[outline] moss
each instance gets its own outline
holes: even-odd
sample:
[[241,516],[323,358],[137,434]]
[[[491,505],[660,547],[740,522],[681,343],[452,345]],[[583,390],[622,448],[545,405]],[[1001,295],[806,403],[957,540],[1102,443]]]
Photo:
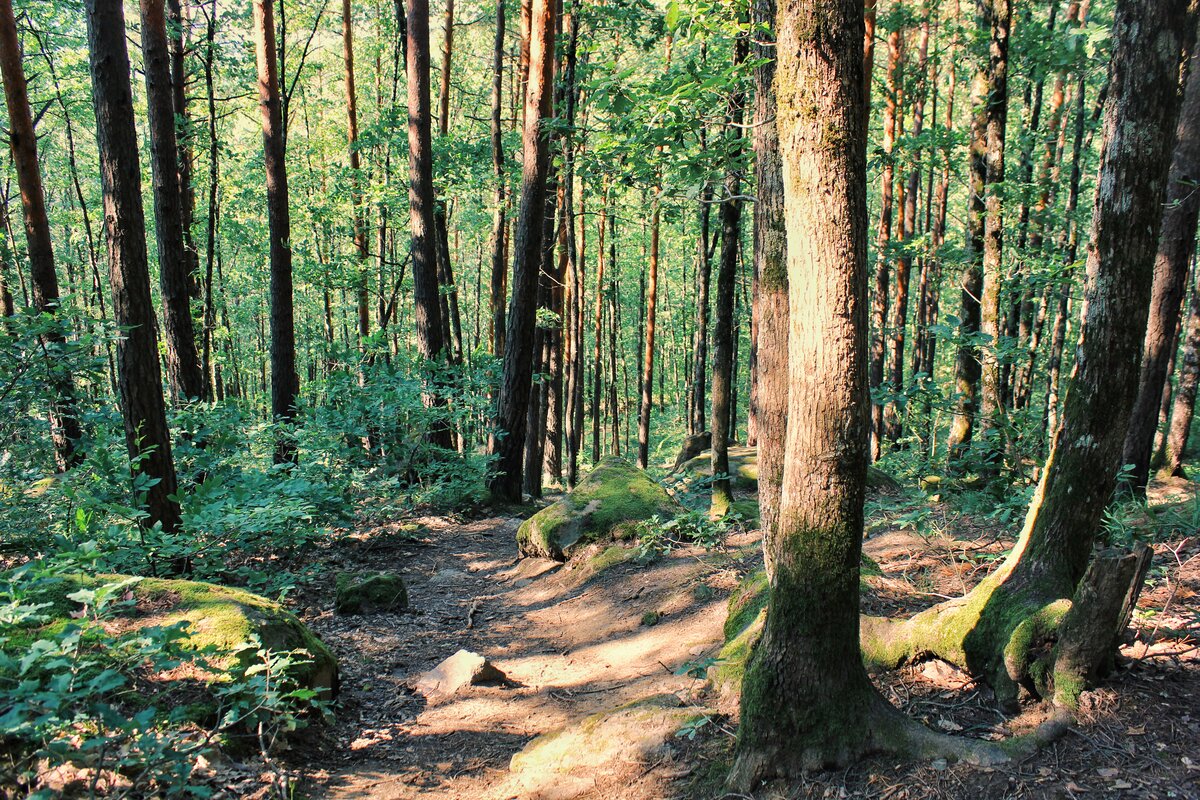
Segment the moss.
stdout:
[[747,525],[753,527],[758,527],[760,520],[760,509],[758,500],[755,498],[745,498],[735,500],[732,505],[732,511]]
[[389,573],[365,573],[341,572],[336,575],[336,595],[335,606],[338,613],[345,614],[367,614],[377,612],[394,612],[406,608],[408,604],[407,590],[401,576]]
[[[749,447],[729,447],[728,452],[729,466],[731,482],[735,490],[748,491],[756,491],[759,474],[758,469],[757,448]],[[685,462],[679,469],[688,476],[689,481],[694,483],[699,479],[712,477],[712,460],[711,449],[705,451]]]
[[747,575],[734,590],[729,599],[727,619],[724,625],[724,635],[727,642],[736,637],[746,629],[766,606],[768,598],[768,582],[765,570],[758,570]]
[[640,623],[643,626],[651,627],[658,624],[662,616],[658,611],[652,611],[654,610],[644,613],[641,618]]
[[638,524],[657,516],[669,519],[683,509],[659,483],[624,459],[608,457],[568,494],[555,503],[543,509],[522,524],[517,533],[518,546],[523,555],[544,557],[565,560],[577,547],[606,538],[625,539],[633,536]]
[[[293,675],[302,685],[331,692],[336,691],[337,669],[335,656],[303,623],[279,604],[245,590],[194,581],[142,577],[129,587],[134,601],[131,605],[117,608],[115,617],[135,629],[154,626],[167,627],[185,622],[188,633],[184,646],[199,651],[210,647],[222,652],[234,651],[247,642],[256,641],[266,648],[278,651],[304,649],[311,655],[311,663],[296,666]],[[93,590],[130,578],[123,575],[76,575],[65,576],[35,593],[36,601],[50,604],[46,612],[52,619],[38,632],[47,633],[62,628],[79,609],[79,604],[67,596],[81,590]]]
[[716,662],[709,670],[707,676],[709,685],[719,698],[721,707],[729,707],[740,692],[747,666],[754,647],[761,635],[767,612],[763,606],[749,619],[744,628],[728,639],[718,654]]

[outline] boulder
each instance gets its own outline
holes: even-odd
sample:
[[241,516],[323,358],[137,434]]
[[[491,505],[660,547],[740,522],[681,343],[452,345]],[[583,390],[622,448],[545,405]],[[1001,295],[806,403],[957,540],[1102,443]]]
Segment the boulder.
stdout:
[[[735,446],[728,449],[730,476],[735,490],[756,491],[758,478],[757,447]],[[684,474],[688,483],[694,483],[700,478],[709,478],[713,475],[711,450],[706,450],[679,466],[676,471]]]
[[508,682],[507,676],[481,655],[461,649],[453,655],[444,660],[433,669],[418,676],[412,683],[413,689],[424,696],[431,702],[439,701],[453,696],[469,686],[486,685],[500,685]]
[[397,612],[404,609],[408,606],[407,590],[401,576],[390,573],[373,573],[341,572],[336,575],[336,593],[335,606],[337,613],[347,615]]
[[680,471],[686,463],[711,447],[711,432],[706,431],[687,436],[683,441],[678,455],[671,471],[676,472]]
[[575,549],[591,543],[607,539],[624,539],[633,536],[638,522],[648,521],[656,516],[666,519],[682,512],[682,506],[670,496],[664,487],[647,474],[624,459],[609,456],[570,492],[523,523],[516,534],[521,555],[565,561]]
[[[112,606],[114,624],[126,630],[171,626],[185,622],[188,635],[184,646],[198,651],[210,647],[229,656],[213,658],[216,666],[226,669],[234,666],[233,659],[244,643],[253,642],[273,651],[305,650],[309,655],[308,663],[293,665],[292,676],[301,686],[318,691],[327,698],[335,696],[337,689],[337,661],[330,649],[296,617],[277,603],[242,589],[195,581],[157,578],[140,578],[115,574],[97,575],[70,574],[48,583],[35,594],[36,602],[48,604],[46,612],[50,619],[45,628],[65,626],[83,610],[80,598],[90,592],[102,593],[105,589],[128,583],[120,591],[122,602]],[[255,655],[242,651],[238,657],[249,660]]]

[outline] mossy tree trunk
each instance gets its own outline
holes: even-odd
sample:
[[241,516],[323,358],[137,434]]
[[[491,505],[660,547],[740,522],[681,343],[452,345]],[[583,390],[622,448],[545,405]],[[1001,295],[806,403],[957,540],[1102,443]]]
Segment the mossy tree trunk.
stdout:
[[[866,154],[862,46],[863,0],[783,0],[778,17],[777,119],[785,194],[789,311],[786,445],[778,521],[763,544],[774,567],[769,583],[770,600],[762,637],[753,654],[744,679],[736,760],[729,778],[730,786],[747,792],[763,779],[796,777],[807,769],[848,763],[866,752],[881,750],[919,754],[952,749],[956,756],[997,755],[990,745],[966,746],[920,727],[889,706],[870,684],[858,650],[859,573],[869,433]],[[782,343],[762,341],[763,350]]]
[[[1018,543],[1003,566],[964,598],[941,604],[901,623],[868,622],[862,631],[867,660],[890,665],[931,655],[951,661],[990,681],[1001,704],[1013,704],[1020,684],[1044,693],[1052,682],[1030,658],[1042,643],[1054,640],[1092,558],[1095,536],[1114,487],[1136,389],[1167,171],[1180,102],[1177,90],[1180,54],[1189,55],[1196,28],[1186,0],[1120,0],[1116,10],[1099,183],[1093,212],[1077,362],[1065,397],[1063,417]],[[1072,674],[1056,676],[1082,688],[1078,665],[1071,664]]]

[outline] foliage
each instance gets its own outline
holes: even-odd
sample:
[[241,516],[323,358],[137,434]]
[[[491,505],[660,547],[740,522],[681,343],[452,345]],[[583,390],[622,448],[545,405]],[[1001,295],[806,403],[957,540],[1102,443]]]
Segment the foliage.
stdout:
[[[325,705],[287,676],[290,667],[308,658],[304,652],[271,652],[250,641],[241,646],[253,656],[187,648],[185,624],[124,630],[113,624],[114,612],[131,602],[130,580],[67,595],[79,607],[67,620],[56,619],[39,596],[68,573],[95,567],[99,552],[90,544],[79,551],[27,564],[0,576],[0,731],[0,747],[5,753],[0,780],[37,798],[57,797],[62,783],[80,782],[90,792],[102,791],[125,796],[209,797],[211,789],[193,777],[197,760],[225,738],[250,734],[266,752],[281,734],[304,727],[313,712],[324,713]],[[216,663],[236,664],[217,680],[214,693],[197,693],[200,681],[223,671]]]

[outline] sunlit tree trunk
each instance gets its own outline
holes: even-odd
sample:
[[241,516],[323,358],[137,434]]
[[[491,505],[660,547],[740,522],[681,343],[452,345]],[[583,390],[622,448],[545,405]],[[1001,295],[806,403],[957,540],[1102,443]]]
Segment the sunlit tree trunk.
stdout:
[[491,238],[490,325],[492,354],[498,357],[503,356],[505,329],[505,306],[507,302],[507,270],[505,241],[506,237],[506,193],[505,158],[502,135],[501,116],[504,66],[505,18],[506,0],[496,0],[496,24],[493,49],[491,103],[491,152],[495,184],[493,200],[494,205]]

